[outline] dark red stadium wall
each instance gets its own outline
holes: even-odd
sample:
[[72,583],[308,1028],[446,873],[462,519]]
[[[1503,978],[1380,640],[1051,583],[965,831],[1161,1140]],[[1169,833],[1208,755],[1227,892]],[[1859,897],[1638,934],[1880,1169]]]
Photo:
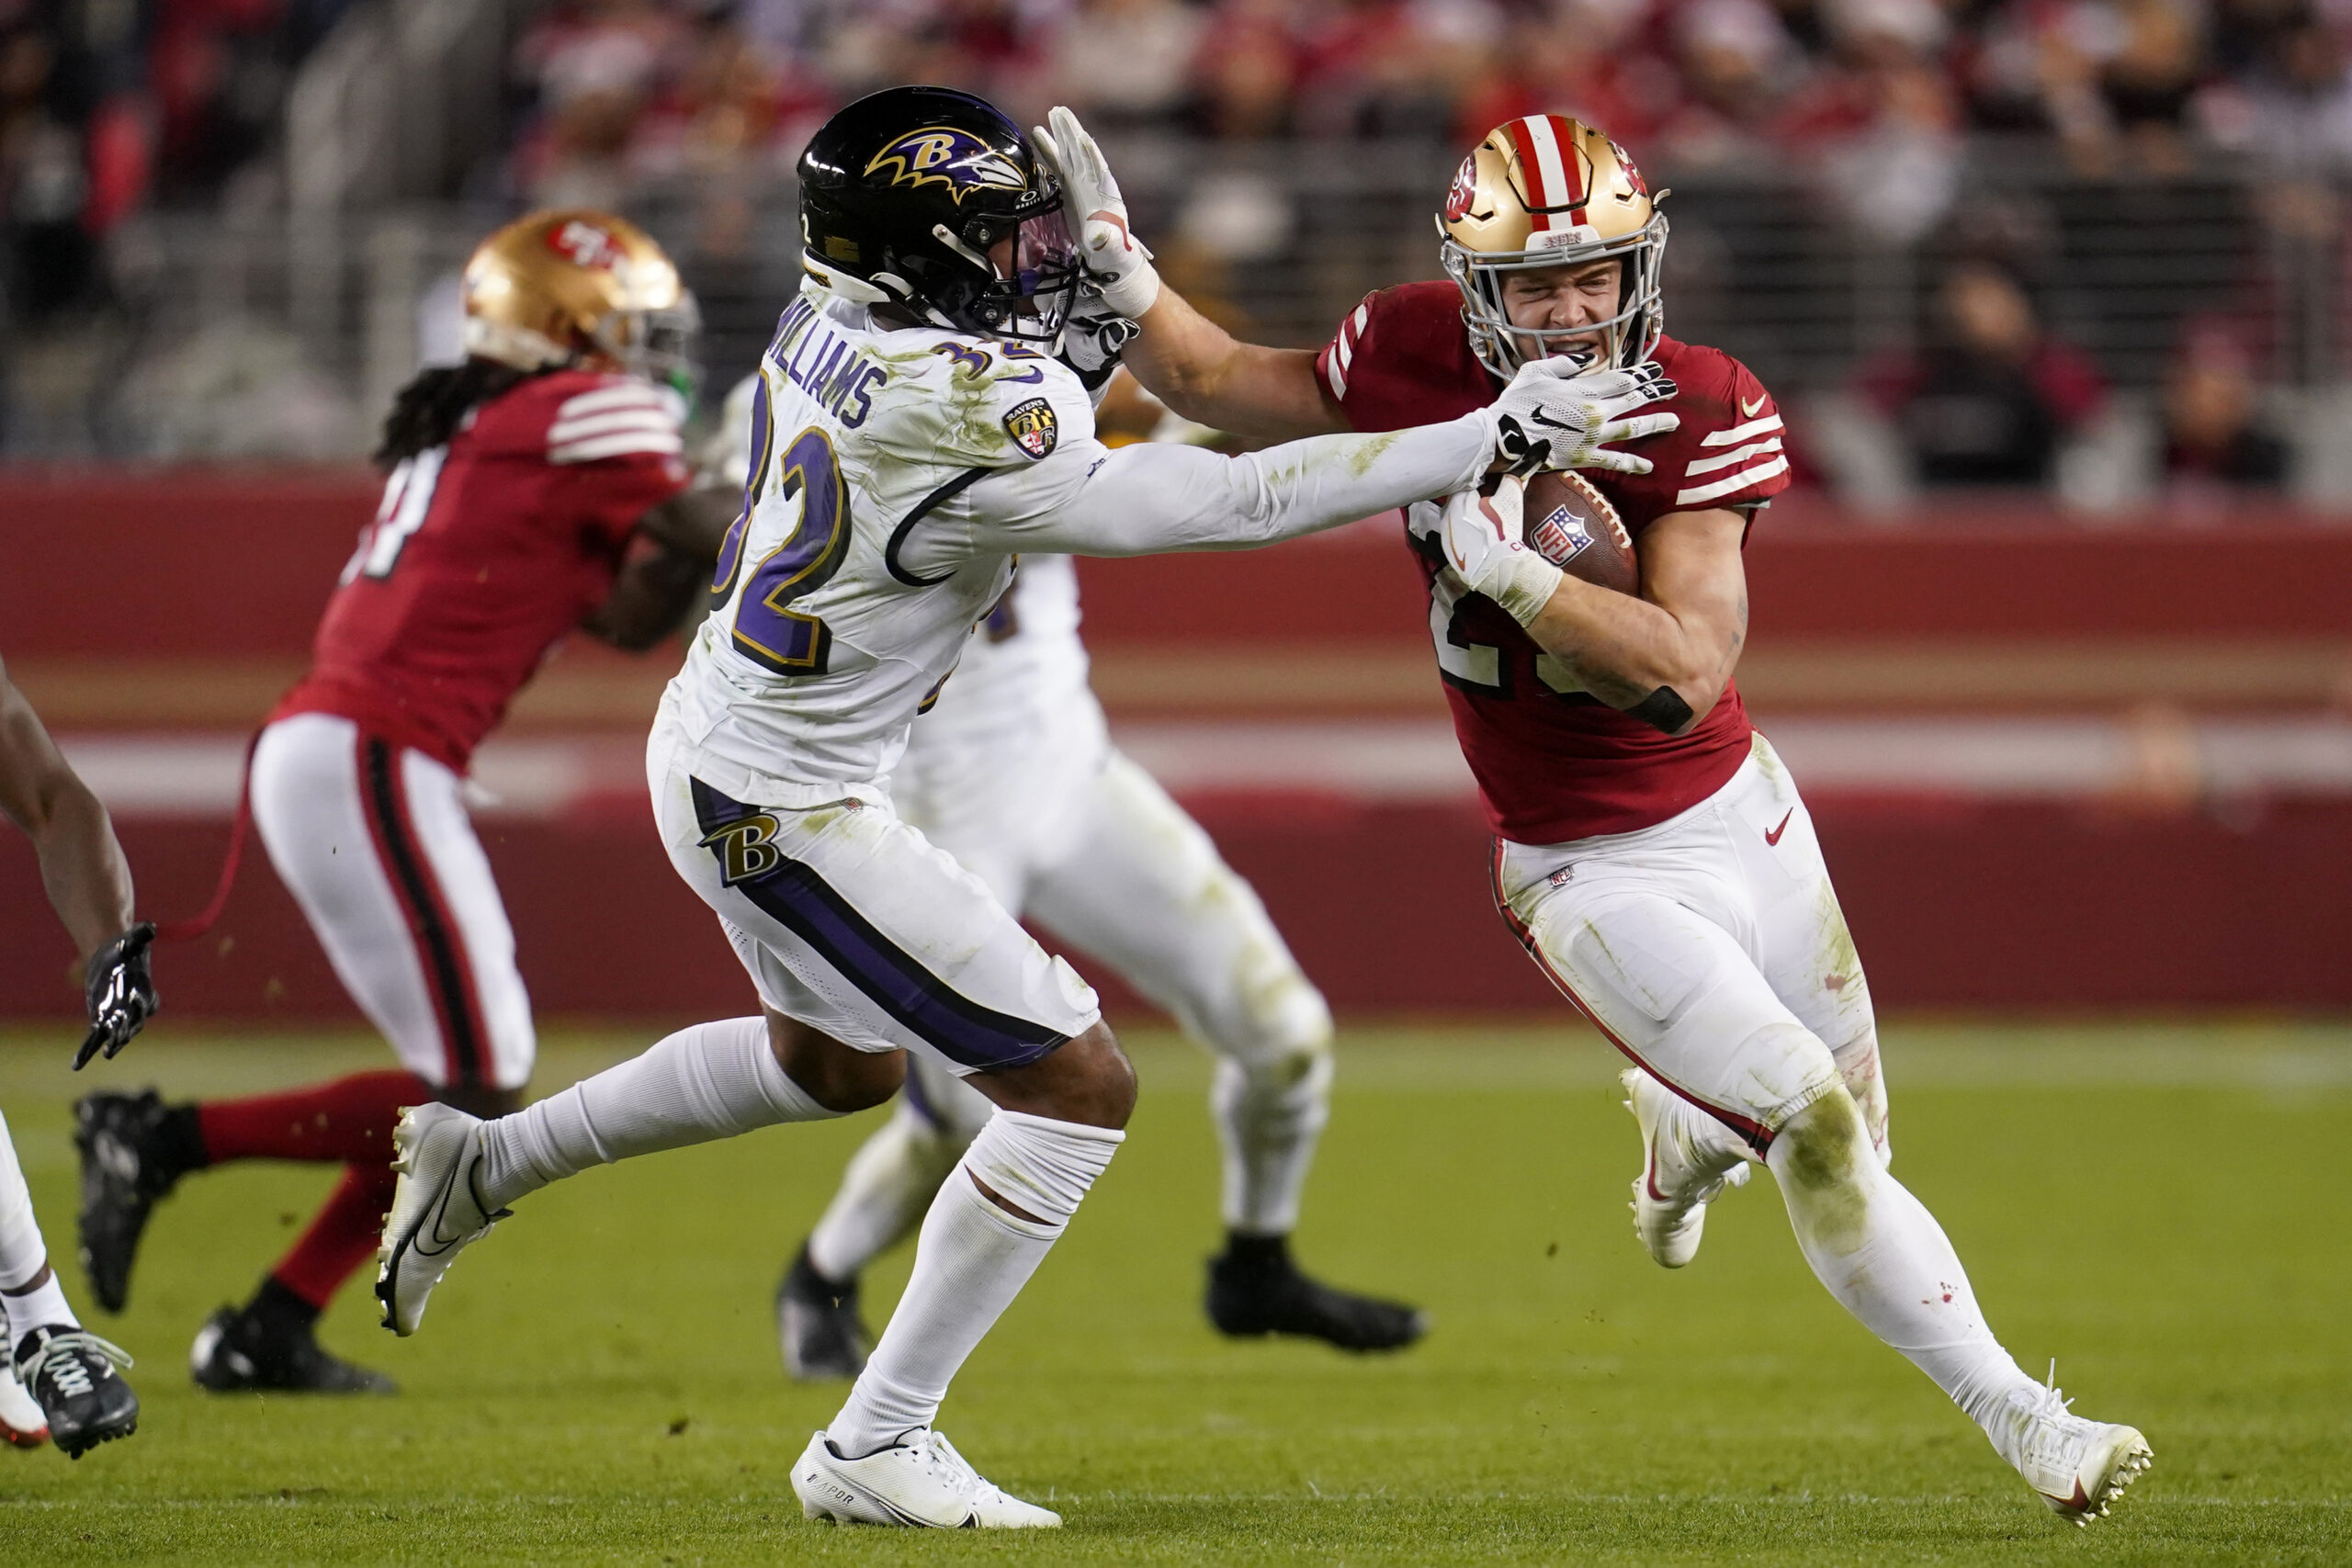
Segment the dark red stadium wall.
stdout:
[[[1816,814],[1822,838],[1880,1005],[1894,1008],[2344,1009],[2351,1006],[2352,803],[2274,806],[2252,822],[2108,817],[2068,807],[2011,805],[1927,810],[1826,801]],[[1345,1014],[1541,1009],[1557,1001],[1495,916],[1487,884],[1487,840],[1467,808],[1367,806],[1309,797],[1198,798],[1193,805],[1234,863],[1256,883],[1306,968]],[[548,1018],[690,1019],[749,1010],[753,998],[710,916],[670,871],[648,820],[601,819],[574,824],[485,824],[484,836],[510,908],[535,1004]],[[172,1019],[212,1022],[310,1021],[356,1017],[291,902],[257,855],[212,938],[164,949],[156,969]],[[0,852],[0,1017],[68,1021],[76,1008],[67,943],[40,901],[29,847],[12,836]],[[147,909],[178,913],[201,902],[226,837],[227,824],[143,821],[123,829]],[[1112,987],[1115,1011],[1136,1007]]]
[[[2246,523],[2197,529],[2092,533],[2028,507],[1944,508],[1921,528],[1844,525],[1816,502],[1794,501],[1766,513],[1747,553],[1758,637],[2080,636],[2344,637],[2352,615],[2352,531]],[[305,473],[225,468],[108,476],[79,470],[0,476],[0,657],[227,657],[302,653],[323,600],[377,502],[377,482],[364,471],[332,469]],[[1089,633],[1097,643],[1177,646],[1206,641],[1412,642],[1423,635],[1413,567],[1394,542],[1348,535],[1244,557],[1220,553],[1091,565],[1085,573]]]
[[[1815,809],[1878,997],[1889,1007],[2352,1006],[2352,802],[2280,803],[2230,826],[2199,815],[2139,820],[2063,805],[1870,805],[1824,796]],[[1749,553],[1758,640],[2170,637],[2343,639],[2352,635],[2352,532],[2245,524],[2223,530],[2093,535],[2007,510],[1940,515],[1933,526],[1895,530],[1839,527],[1793,503],[1769,515]],[[226,469],[133,476],[0,477],[0,655],[23,667],[112,660],[194,682],[224,661],[300,660],[319,607],[376,501],[373,479],[349,470],[300,474]],[[1490,910],[1482,836],[1467,809],[1257,796],[1191,802],[1282,919],[1309,968],[1346,1010],[1541,1007],[1550,998]],[[703,911],[664,866],[647,823],[631,820],[485,825],[540,1007],[551,1015],[689,1016],[748,1005],[737,971]],[[1088,635],[1098,649],[1180,649],[1373,646],[1425,660],[1425,624],[1412,567],[1385,531],[1312,540],[1245,558],[1216,554],[1087,566]],[[219,1020],[350,1016],[331,973],[256,852],[218,942],[164,955],[174,1016]],[[63,942],[41,905],[27,846],[0,834],[0,1017],[62,1016],[72,1009]],[[201,904],[227,824],[134,821],[125,827],[147,910],[177,915]]]

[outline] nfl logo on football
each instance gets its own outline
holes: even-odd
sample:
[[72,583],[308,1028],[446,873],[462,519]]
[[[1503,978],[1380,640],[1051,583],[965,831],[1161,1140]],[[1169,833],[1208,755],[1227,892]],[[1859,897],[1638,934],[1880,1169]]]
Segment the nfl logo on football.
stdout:
[[1555,509],[1528,531],[1529,540],[1544,558],[1556,565],[1564,566],[1594,542],[1581,519],[1576,516],[1565,504]]

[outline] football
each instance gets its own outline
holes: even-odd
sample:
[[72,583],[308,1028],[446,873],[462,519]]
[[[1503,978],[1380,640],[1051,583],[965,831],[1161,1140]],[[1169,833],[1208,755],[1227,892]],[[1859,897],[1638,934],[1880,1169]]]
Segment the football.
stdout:
[[1613,504],[1583,476],[1571,470],[1538,472],[1526,481],[1524,537],[1530,546],[1569,575],[1611,590],[1632,594],[1639,592],[1640,570],[1633,541]]

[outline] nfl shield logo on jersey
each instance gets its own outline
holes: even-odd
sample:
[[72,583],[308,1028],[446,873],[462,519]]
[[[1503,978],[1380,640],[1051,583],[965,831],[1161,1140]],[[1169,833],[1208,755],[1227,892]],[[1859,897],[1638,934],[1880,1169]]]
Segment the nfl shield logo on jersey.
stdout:
[[1058,437],[1057,419],[1046,399],[1037,398],[1023,402],[1008,412],[1003,418],[1005,427],[1020,448],[1033,459],[1042,459],[1055,449]]
[[1528,532],[1528,539],[1544,558],[1556,565],[1563,566],[1594,543],[1581,518],[1574,514],[1566,505],[1556,508]]

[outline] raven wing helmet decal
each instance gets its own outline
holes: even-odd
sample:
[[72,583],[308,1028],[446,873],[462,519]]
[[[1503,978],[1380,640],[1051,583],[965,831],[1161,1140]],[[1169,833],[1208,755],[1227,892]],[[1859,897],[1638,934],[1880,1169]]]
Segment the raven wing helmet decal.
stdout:
[[958,204],[974,190],[1026,190],[1029,178],[1014,162],[966,130],[951,127],[932,126],[907,132],[888,143],[868,162],[865,173],[870,175],[892,169],[891,184],[921,186],[933,181],[947,186]]

